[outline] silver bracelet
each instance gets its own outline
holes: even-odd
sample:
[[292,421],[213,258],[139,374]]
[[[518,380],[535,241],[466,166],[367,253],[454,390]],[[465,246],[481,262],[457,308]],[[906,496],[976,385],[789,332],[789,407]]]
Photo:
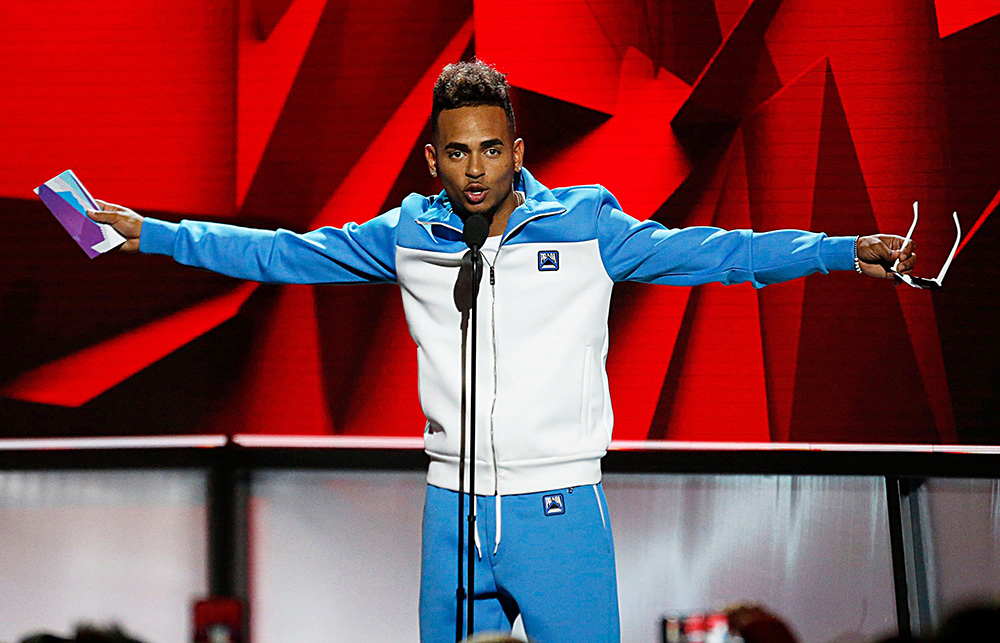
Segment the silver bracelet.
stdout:
[[859,237],[856,236],[854,246],[854,265],[855,271],[859,274],[865,274],[861,268],[860,262],[858,256],[858,245]]

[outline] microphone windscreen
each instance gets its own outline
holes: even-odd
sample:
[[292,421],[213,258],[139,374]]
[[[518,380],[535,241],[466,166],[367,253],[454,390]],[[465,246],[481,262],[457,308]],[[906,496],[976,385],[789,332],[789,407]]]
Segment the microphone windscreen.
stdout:
[[464,223],[463,232],[463,238],[466,244],[471,248],[481,248],[489,234],[489,225],[484,217],[478,214],[474,214],[467,218]]

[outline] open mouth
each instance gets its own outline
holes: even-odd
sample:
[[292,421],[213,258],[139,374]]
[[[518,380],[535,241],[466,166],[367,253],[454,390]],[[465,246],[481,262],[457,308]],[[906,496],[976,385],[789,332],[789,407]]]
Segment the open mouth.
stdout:
[[477,204],[483,202],[484,199],[488,190],[485,186],[474,184],[467,187],[464,191],[466,201],[470,204]]

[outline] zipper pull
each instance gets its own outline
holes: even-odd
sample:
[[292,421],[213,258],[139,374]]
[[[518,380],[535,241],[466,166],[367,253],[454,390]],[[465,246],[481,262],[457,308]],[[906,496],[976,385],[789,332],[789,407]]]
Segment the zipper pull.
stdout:
[[494,266],[490,264],[490,284],[491,286],[495,285],[495,273]]

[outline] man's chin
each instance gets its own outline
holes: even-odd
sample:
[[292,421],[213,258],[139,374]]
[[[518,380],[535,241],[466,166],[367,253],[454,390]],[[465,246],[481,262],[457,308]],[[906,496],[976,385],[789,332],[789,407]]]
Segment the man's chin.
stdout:
[[464,201],[459,203],[459,207],[453,207],[456,214],[464,221],[473,215],[477,214],[484,217],[488,223],[492,223],[494,215],[498,208],[499,204],[493,203],[486,203],[470,204]]

